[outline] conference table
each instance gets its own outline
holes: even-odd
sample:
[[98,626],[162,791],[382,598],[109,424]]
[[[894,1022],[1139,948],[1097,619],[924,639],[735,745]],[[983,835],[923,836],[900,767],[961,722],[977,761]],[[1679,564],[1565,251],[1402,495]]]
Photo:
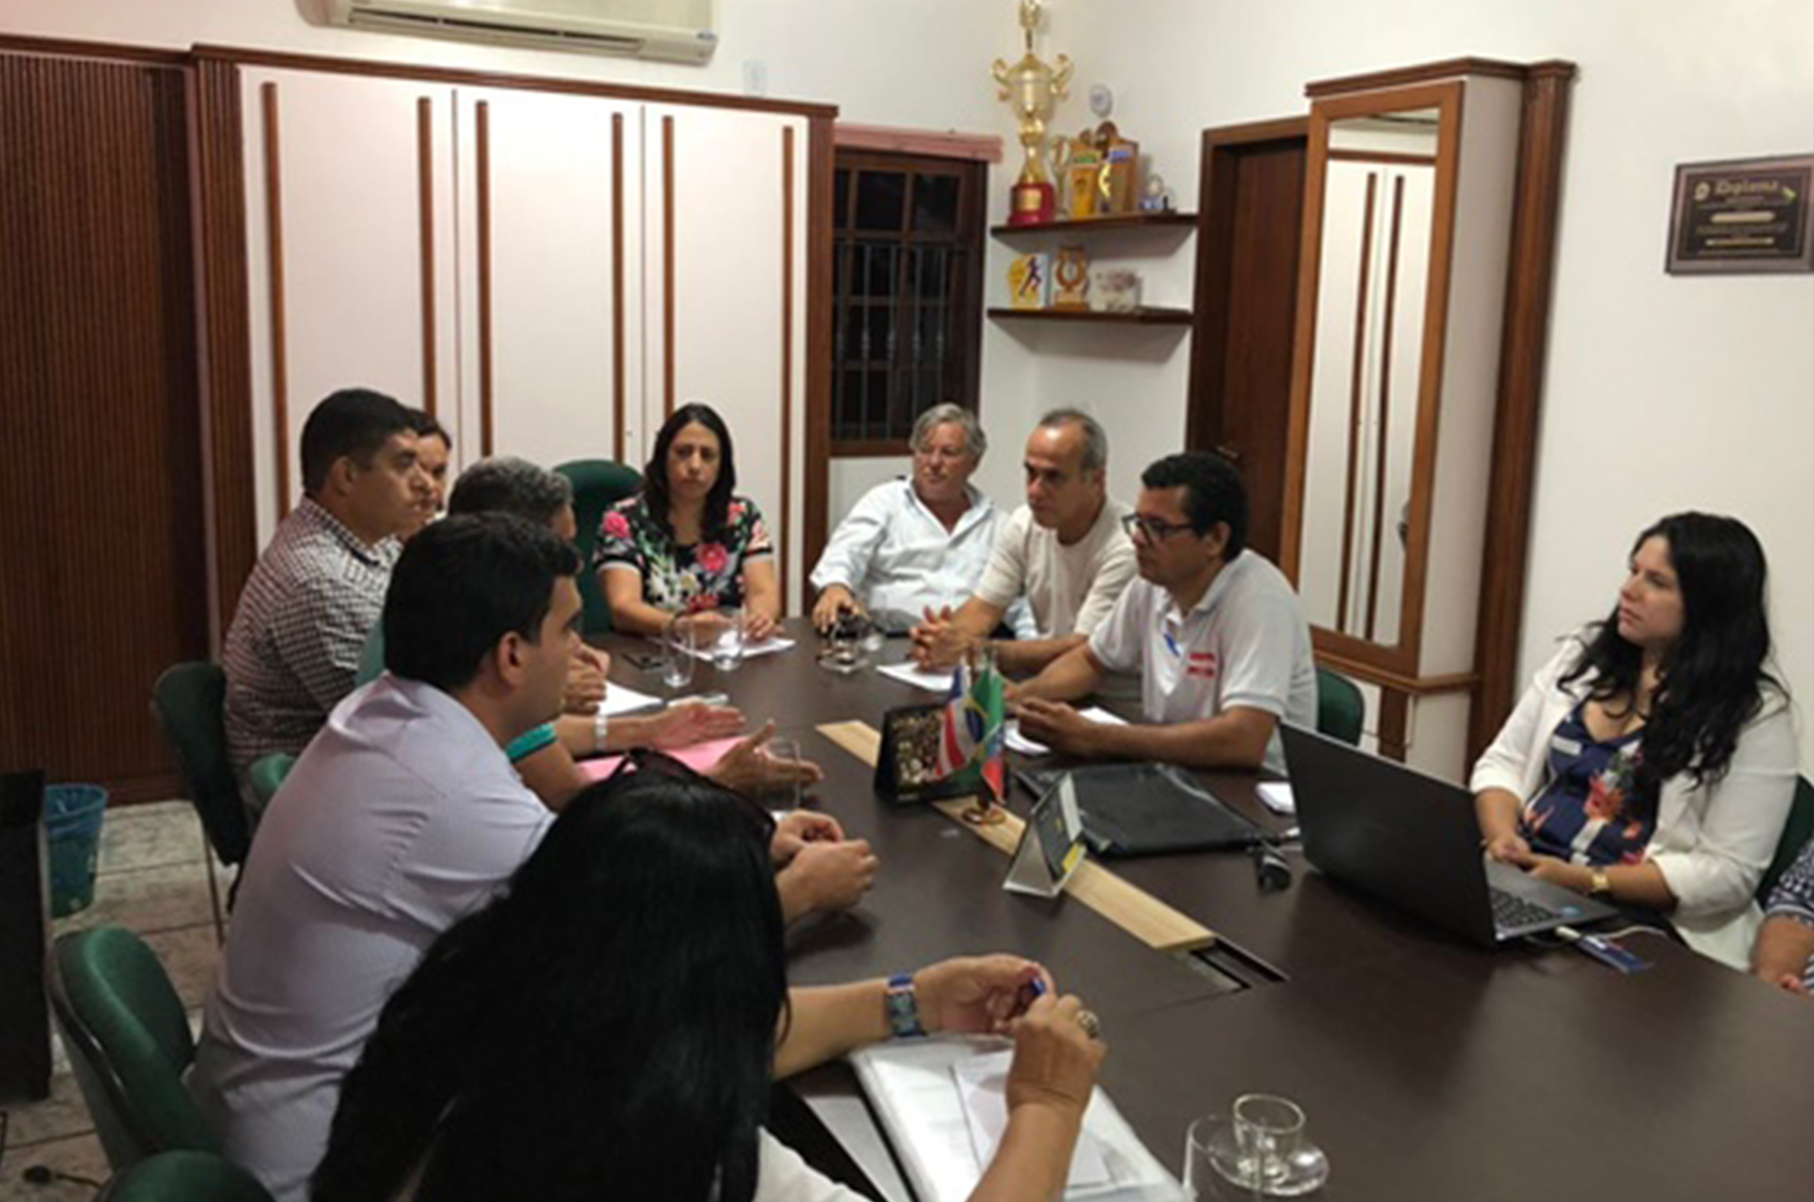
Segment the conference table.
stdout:
[[[874,795],[871,766],[819,731],[821,725],[859,720],[879,730],[885,710],[938,698],[870,670],[842,677],[817,665],[818,639],[802,620],[788,621],[791,651],[748,659],[728,673],[700,663],[690,687],[674,691],[618,653],[611,679],[655,695],[725,693],[755,725],[770,719],[825,771],[809,802],[873,845],[882,863],[876,886],[853,911],[802,919],[789,934],[789,979],[804,985],[883,976],[955,955],[1007,950],[1036,959],[1099,1014],[1110,1052],[1099,1081],[1146,1145],[1174,1175],[1181,1172],[1187,1126],[1246,1093],[1283,1094],[1304,1108],[1307,1134],[1331,1161],[1325,1200],[1591,1201],[1814,1197],[1814,1005],[1650,935],[1626,940],[1652,967],[1625,976],[1568,947],[1478,948],[1321,875],[1290,849],[1291,885],[1265,893],[1247,853],[1204,853],[1112,861],[1112,873],[1215,932],[1214,945],[1200,952],[1158,951],[1069,895],[1050,900],[1003,891],[1008,857],[932,806],[893,806]],[[1201,778],[1224,802],[1275,832],[1287,824],[1258,803],[1255,774],[1206,772]],[[833,1096],[856,1087],[847,1070],[836,1067],[811,1074],[806,1089]],[[593,640],[615,653],[648,646],[614,634]],[[891,639],[882,659],[904,659],[905,641]],[[1029,798],[1016,788],[1011,806],[1023,815]]]

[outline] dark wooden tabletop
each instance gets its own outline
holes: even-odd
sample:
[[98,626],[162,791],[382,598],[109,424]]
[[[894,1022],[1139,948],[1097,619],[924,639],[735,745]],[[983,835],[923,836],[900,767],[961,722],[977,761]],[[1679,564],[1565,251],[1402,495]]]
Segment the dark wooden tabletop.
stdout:
[[[1037,958],[1101,1015],[1111,1050],[1101,1082],[1151,1149],[1176,1172],[1188,1123],[1202,1113],[1224,1113],[1242,1092],[1284,1093],[1306,1109],[1309,1134],[1331,1157],[1323,1199],[1589,1202],[1814,1197],[1814,1006],[1652,936],[1629,941],[1654,967],[1625,977],[1572,950],[1525,947],[1485,952],[1323,877],[1290,852],[1295,881],[1283,892],[1263,893],[1245,853],[1211,853],[1113,862],[1114,872],[1214,930],[1220,939],[1277,976],[1241,987],[1192,959],[1155,952],[1070,897],[1046,901],[1002,891],[1008,860],[931,808],[889,806],[873,796],[870,768],[816,732],[817,725],[857,718],[877,727],[886,708],[936,699],[871,671],[843,678],[816,666],[817,639],[795,620],[796,649],[721,674],[702,663],[687,693],[726,692],[754,724],[771,718],[827,771],[811,801],[875,846],[883,865],[876,888],[854,912],[804,921],[790,936],[790,977],[805,984],[888,974],[951,955],[1002,949]],[[1222,800],[1275,829],[1283,824],[1258,806],[1251,774],[1207,774]],[[611,678],[648,693],[672,692],[618,655]],[[616,651],[635,645],[615,635],[598,641]],[[905,643],[891,639],[884,659],[902,658]]]

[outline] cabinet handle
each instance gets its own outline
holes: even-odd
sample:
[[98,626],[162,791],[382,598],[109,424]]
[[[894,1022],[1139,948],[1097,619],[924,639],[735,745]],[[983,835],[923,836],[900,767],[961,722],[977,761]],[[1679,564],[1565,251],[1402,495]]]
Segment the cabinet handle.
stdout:
[[1228,444],[1218,444],[1214,449],[1216,453],[1230,462],[1237,465],[1241,462],[1241,455],[1238,448]]

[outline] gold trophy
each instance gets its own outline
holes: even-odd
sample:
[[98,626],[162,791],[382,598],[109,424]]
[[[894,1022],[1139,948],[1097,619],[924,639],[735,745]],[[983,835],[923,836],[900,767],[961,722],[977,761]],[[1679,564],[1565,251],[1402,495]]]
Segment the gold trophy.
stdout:
[[993,76],[999,88],[998,98],[1008,103],[1020,122],[1020,140],[1026,157],[1023,168],[1011,191],[1010,225],[1042,224],[1055,220],[1056,192],[1044,162],[1043,149],[1048,121],[1053,115],[1057,101],[1065,98],[1074,66],[1066,55],[1058,55],[1055,67],[1044,62],[1034,53],[1034,40],[1041,13],[1041,0],[1019,0],[1019,22],[1025,32],[1025,55],[1011,67],[1001,58],[993,64]]

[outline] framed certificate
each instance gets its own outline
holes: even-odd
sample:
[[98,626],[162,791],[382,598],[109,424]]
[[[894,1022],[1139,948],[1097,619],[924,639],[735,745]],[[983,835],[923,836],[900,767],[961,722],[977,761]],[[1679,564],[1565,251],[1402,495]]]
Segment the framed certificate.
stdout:
[[1814,186],[1814,155],[1678,165],[1676,173],[1666,270],[1672,274],[1806,273],[1814,270],[1814,205],[1810,205],[1810,191]]

